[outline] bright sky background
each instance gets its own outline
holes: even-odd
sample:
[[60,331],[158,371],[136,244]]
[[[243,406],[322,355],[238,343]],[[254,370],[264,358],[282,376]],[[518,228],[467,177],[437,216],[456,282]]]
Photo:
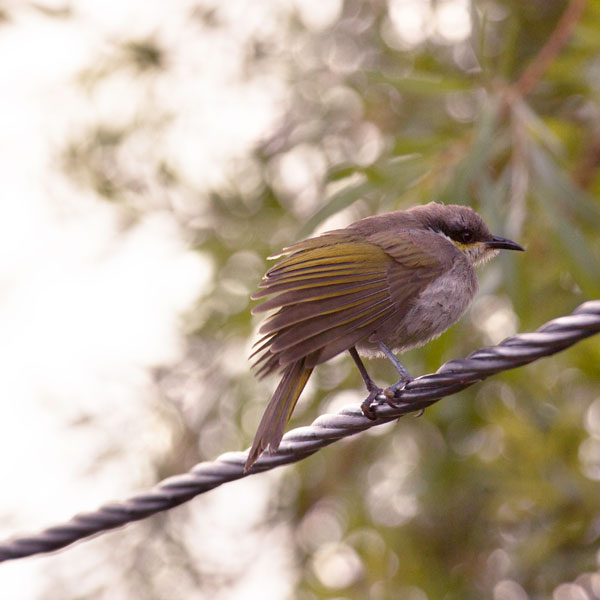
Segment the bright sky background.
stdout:
[[[0,28],[0,88],[0,148],[4,203],[0,234],[0,359],[3,387],[0,445],[3,483],[0,536],[29,533],[154,484],[147,476],[152,455],[165,453],[169,443],[156,416],[150,368],[170,366],[183,356],[184,346],[182,314],[198,300],[210,275],[211,262],[191,250],[170,213],[156,212],[123,234],[119,209],[72,186],[54,165],[54,152],[60,139],[88,121],[126,119],[133,103],[123,102],[134,89],[125,78],[114,80],[112,89],[90,106],[72,81],[116,37],[136,38],[160,29],[166,39],[188,33],[180,20],[185,10],[172,11],[166,2],[81,0],[73,3],[76,19],[49,19],[26,7],[14,12],[15,21]],[[234,83],[239,67],[236,46],[261,19],[265,3],[250,11],[248,2],[231,3],[231,21],[247,28],[237,38],[187,41],[211,47],[191,54],[202,58],[198,65],[183,65],[166,90],[179,115],[170,142],[184,174],[192,178],[219,178],[226,160],[247,148],[271,123],[273,103],[261,89]],[[76,578],[95,565],[90,543],[55,556],[2,564],[2,597],[26,600],[41,597],[47,571],[59,563]],[[216,490],[208,502],[211,525],[190,523],[190,532],[203,530],[202,538],[225,544],[240,536],[235,512],[260,515],[266,496],[265,485],[250,481],[237,484],[241,492]],[[264,573],[282,560],[265,551],[266,564],[259,561],[245,583],[248,591],[264,588]],[[125,439],[128,449],[94,469],[98,456]],[[284,595],[280,582],[274,581],[273,598]],[[242,507],[237,500],[242,492],[246,500]],[[227,89],[227,102],[218,102]],[[93,416],[93,429],[84,421]],[[61,1],[42,5],[60,7]],[[245,11],[243,22],[235,12]],[[275,94],[278,86],[265,86]]]
[[[199,298],[211,274],[211,261],[192,250],[170,213],[157,211],[123,234],[120,209],[73,186],[56,166],[54,153],[60,141],[89,122],[117,123],[130,117],[134,107],[146,101],[124,75],[115,78],[91,104],[74,84],[75,77],[107,51],[113,39],[143,37],[159,30],[164,43],[175,51],[183,49],[198,62],[179,62],[162,89],[152,90],[176,116],[166,147],[182,173],[195,188],[221,183],[227,161],[244,153],[275,124],[286,98],[286,85],[276,70],[250,82],[240,79],[242,41],[256,30],[277,36],[280,15],[296,7],[307,28],[320,30],[338,18],[342,0],[206,1],[206,6],[218,6],[229,27],[228,34],[198,39],[186,24],[186,8],[197,3],[179,0],[176,11],[164,0],[73,0],[74,19],[50,19],[16,1],[12,22],[0,26],[0,132],[3,210],[0,225],[0,351],[3,390],[0,441],[3,486],[0,536],[29,533],[153,484],[148,478],[150,458],[165,453],[170,443],[155,414],[151,369],[175,364],[185,352],[182,316]],[[256,544],[249,515],[260,515],[269,499],[263,475],[213,492],[190,531],[215,544]],[[470,33],[466,1],[444,2],[431,22],[431,3],[389,0],[393,39],[405,48],[420,42],[425,35],[446,35],[449,43]],[[54,557],[17,561],[0,566],[3,598],[29,600],[40,597],[47,571],[60,561],[62,570],[71,561],[73,577],[94,566],[92,545],[85,544]],[[261,552],[245,584],[244,597],[283,598],[290,585],[291,559],[279,553],[289,532],[281,531],[268,543],[261,539]],[[126,435],[128,449],[94,471],[90,465]],[[140,166],[153,141],[140,134],[138,151]],[[38,5],[60,9],[64,2],[49,0]],[[93,431],[84,421],[92,416]],[[245,517],[246,532],[238,531]]]

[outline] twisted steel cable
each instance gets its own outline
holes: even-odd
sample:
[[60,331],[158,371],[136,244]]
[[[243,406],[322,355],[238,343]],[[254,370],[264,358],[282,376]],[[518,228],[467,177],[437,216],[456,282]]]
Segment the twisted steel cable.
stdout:
[[297,462],[337,440],[426,408],[443,397],[457,392],[496,373],[521,366],[545,356],[554,354],[600,331],[600,299],[583,303],[570,315],[551,320],[533,333],[518,334],[505,340],[497,346],[477,350],[464,359],[451,360],[440,367],[437,372],[414,379],[402,389],[394,406],[383,404],[376,406],[377,419],[366,419],[358,405],[347,406],[336,414],[328,414],[318,417],[310,426],[294,429],[285,435],[278,451],[273,454],[264,454],[248,472],[243,471],[248,451],[225,453],[212,462],[200,462],[187,473],[166,479],[148,491],[137,494],[120,503],[109,503],[92,512],[77,514],[67,523],[51,527],[33,536],[16,538],[0,544],[0,562],[56,550],[89,536],[138,520],[179,505],[204,492],[252,473],[268,470],[280,465]]

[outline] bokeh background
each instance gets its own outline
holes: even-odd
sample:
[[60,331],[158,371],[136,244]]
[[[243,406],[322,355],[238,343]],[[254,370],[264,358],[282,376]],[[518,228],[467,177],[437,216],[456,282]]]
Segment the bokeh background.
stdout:
[[[434,370],[443,362],[520,331],[529,331],[600,293],[600,2],[579,0],[153,0],[7,0],[0,6],[0,144],[3,211],[0,223],[1,491],[0,534],[29,533],[140,490],[223,452],[247,447],[277,379],[256,382],[246,360],[259,322],[250,316],[250,297],[267,265],[265,258],[293,240],[372,214],[434,200],[472,205],[495,231],[525,244],[526,254],[507,253],[480,271],[481,292],[466,317],[440,339],[402,358],[413,375]],[[408,418],[341,442],[296,465],[229,484],[176,509],[49,556],[0,565],[0,596],[14,600],[47,599],[397,599],[592,600],[600,595],[600,340],[594,337],[554,357],[495,377],[436,404],[419,419]],[[318,368],[295,412],[292,425],[307,424],[320,413],[363,399],[362,381],[348,357],[341,356]],[[395,374],[383,360],[368,364],[378,382],[392,382]]]

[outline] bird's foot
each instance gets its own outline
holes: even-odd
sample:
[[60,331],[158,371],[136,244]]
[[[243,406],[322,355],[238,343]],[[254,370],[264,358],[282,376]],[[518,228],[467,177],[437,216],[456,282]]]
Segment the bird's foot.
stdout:
[[414,380],[411,376],[406,378],[403,378],[396,383],[383,390],[384,399],[390,406],[395,407],[397,406],[397,402],[401,397],[402,392],[405,388],[407,384]]
[[[402,391],[409,382],[413,381],[412,377],[402,379],[396,383],[384,389],[374,385],[369,387],[369,395],[360,406],[364,416],[371,420],[377,419],[376,409],[379,404],[385,403],[394,408],[398,406],[398,400],[400,400]],[[425,410],[421,410],[417,416],[421,416]]]
[[[387,388],[383,391],[385,398],[387,404],[393,407],[397,407],[401,398],[402,389],[403,391],[407,384],[414,380],[412,377],[407,379],[403,379],[391,386]],[[417,418],[423,415],[425,411],[425,408],[421,408],[414,416]]]
[[385,396],[385,391],[381,388],[373,384],[372,386],[369,386],[369,396],[362,402],[361,407],[364,416],[371,420],[375,420],[377,417],[375,411],[377,405],[382,402],[386,401]]

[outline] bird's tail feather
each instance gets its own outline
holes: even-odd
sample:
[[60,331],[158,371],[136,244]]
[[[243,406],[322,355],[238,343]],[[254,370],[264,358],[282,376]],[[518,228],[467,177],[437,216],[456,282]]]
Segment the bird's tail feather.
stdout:
[[245,471],[251,467],[265,450],[275,452],[278,448],[286,426],[290,418],[297,401],[311,374],[313,369],[305,367],[305,359],[303,358],[285,367],[282,378],[269,403],[261,420],[245,465]]

